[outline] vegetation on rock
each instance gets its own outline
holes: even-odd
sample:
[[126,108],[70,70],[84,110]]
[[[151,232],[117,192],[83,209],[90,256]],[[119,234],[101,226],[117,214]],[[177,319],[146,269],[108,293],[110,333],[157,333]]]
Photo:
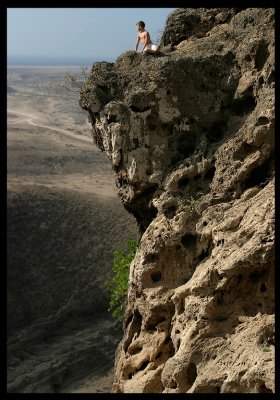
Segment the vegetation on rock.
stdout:
[[126,243],[126,247],[127,247],[125,252],[119,251],[114,251],[114,259],[112,269],[114,274],[111,279],[105,280],[105,286],[109,291],[111,296],[108,310],[112,313],[113,317],[117,318],[122,319],[123,314],[123,310],[125,306],[126,300],[126,296],[128,287],[129,273],[130,264],[134,258],[136,251],[138,247],[138,242],[130,238],[129,237]]

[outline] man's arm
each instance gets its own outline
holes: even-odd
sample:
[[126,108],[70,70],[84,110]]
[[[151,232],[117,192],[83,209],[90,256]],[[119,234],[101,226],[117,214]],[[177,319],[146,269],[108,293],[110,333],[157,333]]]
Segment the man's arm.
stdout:
[[136,53],[137,51],[140,39],[139,35],[137,35],[136,43],[135,47]]

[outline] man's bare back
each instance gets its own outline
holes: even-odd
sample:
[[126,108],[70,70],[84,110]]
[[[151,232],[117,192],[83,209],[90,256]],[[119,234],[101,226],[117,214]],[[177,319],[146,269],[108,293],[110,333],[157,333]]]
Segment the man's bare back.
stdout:
[[145,23],[142,21],[141,21],[136,24],[138,32],[139,32],[137,36],[135,50],[137,51],[140,40],[143,45],[141,52],[147,52],[152,53],[159,52],[160,50],[160,48],[154,44],[151,41],[149,32],[145,30]]

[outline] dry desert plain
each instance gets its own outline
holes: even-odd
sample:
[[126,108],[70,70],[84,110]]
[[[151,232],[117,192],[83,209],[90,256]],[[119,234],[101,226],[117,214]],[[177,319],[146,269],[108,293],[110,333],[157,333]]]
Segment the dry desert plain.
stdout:
[[121,324],[108,313],[109,294],[104,287],[104,281],[110,276],[114,250],[124,250],[127,237],[138,239],[138,231],[135,220],[124,208],[118,196],[114,181],[115,177],[106,154],[100,152],[93,143],[87,115],[78,105],[78,94],[59,87],[68,72],[80,78],[80,67],[8,67],[7,113],[8,117],[7,146],[7,330],[8,337],[7,352],[7,392],[40,393],[48,392],[83,393],[111,392],[114,353],[121,336]]

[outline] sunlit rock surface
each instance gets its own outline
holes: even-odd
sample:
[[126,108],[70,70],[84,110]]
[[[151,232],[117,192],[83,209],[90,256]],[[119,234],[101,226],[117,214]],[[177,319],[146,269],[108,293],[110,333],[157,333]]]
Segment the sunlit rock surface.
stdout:
[[119,195],[128,211],[136,217],[142,234],[140,246],[131,265],[128,303],[123,324],[124,334],[116,355],[113,392],[190,393],[255,393],[274,392],[274,67],[274,10],[266,8],[234,9],[215,9],[179,9],[169,16],[161,41],[163,54],[156,56],[129,51],[121,55],[114,64],[103,62],[94,64],[90,76],[81,91],[80,105],[88,111],[93,128],[93,137],[100,149],[106,152],[116,173]]

